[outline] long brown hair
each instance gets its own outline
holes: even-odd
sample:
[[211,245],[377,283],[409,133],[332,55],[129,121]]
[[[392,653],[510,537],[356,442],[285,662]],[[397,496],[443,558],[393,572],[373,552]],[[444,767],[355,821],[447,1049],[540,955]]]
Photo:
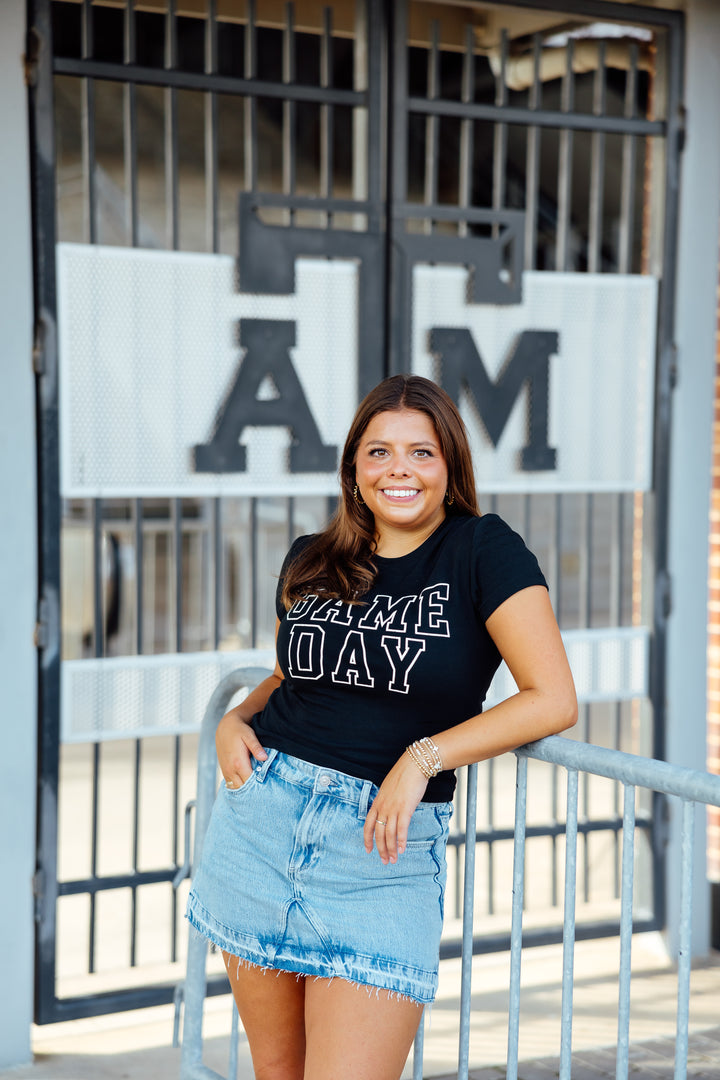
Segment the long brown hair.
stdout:
[[355,466],[359,444],[369,423],[378,413],[410,409],[425,413],[434,425],[448,472],[447,513],[479,515],[472,462],[465,426],[457,408],[447,393],[431,380],[415,375],[396,375],[386,379],[373,389],[360,404],[350,427],[343,451],[339,472],[341,491],[337,509],[327,528],[315,536],[291,564],[286,573],[281,600],[288,610],[295,601],[310,593],[320,593],[325,597],[351,602],[359,600],[372,586],[377,571],[371,561],[375,546],[375,527],[373,515],[363,503],[356,500],[353,493],[356,483]]

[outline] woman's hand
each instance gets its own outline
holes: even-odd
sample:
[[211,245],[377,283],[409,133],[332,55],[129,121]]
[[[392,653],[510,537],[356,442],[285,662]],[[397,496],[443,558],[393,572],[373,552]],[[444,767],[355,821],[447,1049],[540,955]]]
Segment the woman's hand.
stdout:
[[424,795],[428,782],[408,754],[404,753],[386,776],[366,817],[364,828],[365,849],[372,852],[374,842],[383,863],[395,863],[405,849],[411,817]]
[[237,710],[231,710],[221,718],[216,731],[216,748],[218,760],[222,774],[228,787],[240,787],[248,779],[252,772],[252,759],[263,761],[267,759],[267,755],[249,722],[238,715]]

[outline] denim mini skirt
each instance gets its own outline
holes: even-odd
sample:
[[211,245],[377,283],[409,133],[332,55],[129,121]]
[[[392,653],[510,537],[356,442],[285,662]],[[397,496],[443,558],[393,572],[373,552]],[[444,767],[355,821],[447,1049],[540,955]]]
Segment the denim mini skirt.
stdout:
[[340,978],[369,987],[380,988],[424,1004],[432,1002],[436,992],[446,873],[445,851],[452,803],[420,803],[411,820],[406,850],[394,864],[383,864],[375,848],[368,854],[362,841],[366,813],[379,789],[373,783],[269,749],[265,762],[256,762],[253,773],[239,789],[219,788],[188,902],[187,917],[196,930],[243,963],[323,978]]

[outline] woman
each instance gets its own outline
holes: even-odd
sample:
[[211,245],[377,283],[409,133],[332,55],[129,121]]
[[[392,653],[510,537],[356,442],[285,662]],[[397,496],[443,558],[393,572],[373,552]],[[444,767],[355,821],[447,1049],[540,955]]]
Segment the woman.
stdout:
[[[323,533],[295,541],[283,565],[278,590],[277,665],[273,674],[221,720],[215,741],[225,784],[218,797],[187,909],[191,924],[221,947],[259,1080],[398,1080],[425,1005],[435,997],[445,878],[445,846],[457,767],[484,760],[573,725],[578,714],[573,682],[542,574],[533,555],[500,518],[478,512],[470,450],[461,416],[446,393],[424,377],[398,375],[384,381],[362,401],[348,434],[340,470],[342,492],[335,518]],[[482,701],[502,657],[519,687],[515,695],[481,714]]]

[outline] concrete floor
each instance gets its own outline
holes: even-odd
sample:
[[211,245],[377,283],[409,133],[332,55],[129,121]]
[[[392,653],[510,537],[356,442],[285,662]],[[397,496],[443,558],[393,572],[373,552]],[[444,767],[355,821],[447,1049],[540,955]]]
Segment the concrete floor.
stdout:
[[[35,1063],[0,1074],[6,1080],[154,1080],[179,1076],[180,1051],[172,1047],[173,1011],[169,1005],[151,1009],[36,1028],[34,1034]],[[619,942],[615,938],[576,945],[572,1080],[597,1080],[615,1076]],[[636,935],[633,946],[630,1077],[671,1080],[673,1069],[677,979],[657,934]],[[520,1038],[520,1080],[550,1080],[559,1074],[562,951],[559,945],[527,950],[523,957]],[[473,974],[473,1001],[470,1063],[472,1080],[500,1080],[505,1075],[509,955],[497,954],[476,958]],[[691,983],[689,1077],[720,1080],[720,954],[695,963]],[[425,1077],[457,1077],[460,961],[446,961],[441,965],[440,992],[426,1026],[424,1073]],[[211,998],[206,1006],[204,1063],[226,1076],[230,1015],[229,998]],[[246,1040],[239,1035],[239,1080],[249,1080],[253,1077]],[[403,1077],[409,1078],[413,1073],[409,1062]]]

